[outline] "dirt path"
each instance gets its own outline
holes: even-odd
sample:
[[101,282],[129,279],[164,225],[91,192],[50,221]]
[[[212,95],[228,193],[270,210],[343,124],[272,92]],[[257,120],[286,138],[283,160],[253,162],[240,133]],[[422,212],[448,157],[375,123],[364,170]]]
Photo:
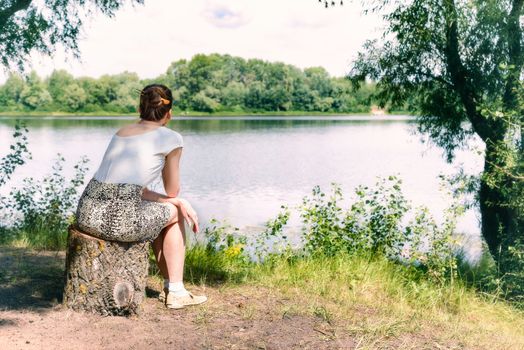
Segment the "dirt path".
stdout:
[[249,286],[237,286],[233,287],[219,286],[207,288],[192,286],[194,292],[208,294],[209,300],[206,304],[181,310],[171,310],[164,308],[156,298],[160,287],[152,278],[149,282],[148,295],[141,315],[135,318],[107,317],[74,312],[62,307],[61,296],[64,260],[64,253],[35,252],[23,249],[0,247],[0,349],[299,349],[352,349],[357,345],[352,337],[340,327],[321,318],[306,316],[291,312],[293,303],[267,289]]

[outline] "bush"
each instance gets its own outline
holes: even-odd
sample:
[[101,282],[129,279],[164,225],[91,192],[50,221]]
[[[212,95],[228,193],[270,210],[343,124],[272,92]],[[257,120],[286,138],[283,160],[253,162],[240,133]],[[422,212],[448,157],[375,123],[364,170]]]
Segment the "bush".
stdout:
[[[453,237],[460,206],[453,204],[442,227],[438,227],[427,208],[423,207],[412,210],[410,203],[404,197],[401,190],[401,180],[394,176],[379,179],[374,188],[358,186],[355,191],[356,199],[348,210],[343,210],[337,203],[343,199],[340,187],[336,184],[332,184],[332,193],[327,197],[318,186],[314,188],[312,197],[304,197],[301,213],[305,243],[304,249],[307,254],[318,254],[334,256],[342,252],[357,254],[383,255],[389,259],[415,266],[426,271],[431,279],[441,283],[451,279],[456,275],[457,265],[456,260],[457,242]],[[406,223],[408,216],[413,218]]]
[[32,177],[24,179],[22,187],[13,189],[10,193],[10,197],[5,201],[3,208],[13,220],[9,229],[3,228],[4,233],[10,231],[12,237],[27,242],[31,247],[56,250],[65,248],[67,233],[67,228],[74,220],[73,212],[76,207],[78,196],[78,189],[84,182],[84,178],[87,171],[87,158],[83,157],[74,167],[75,173],[72,179],[67,181],[63,174],[63,166],[64,158],[59,154],[53,168],[53,173],[42,180],[36,180]]
[[10,152],[0,160],[0,186],[5,185],[17,167],[24,164],[26,160],[32,158],[27,146],[27,136],[28,130],[24,124],[18,121],[15,123],[15,131],[13,134],[14,143],[10,147]]
[[461,214],[461,207],[454,202],[448,211],[444,224],[440,228],[431,216],[428,209],[423,207],[412,210],[410,204],[403,196],[401,190],[401,181],[394,176],[379,180],[373,188],[359,186],[355,191],[356,199],[349,209],[345,210],[338,204],[343,198],[341,188],[333,182],[331,194],[327,195],[317,186],[313,188],[312,196],[306,196],[298,209],[302,222],[301,232],[303,245],[293,250],[284,231],[291,213],[287,207],[282,206],[282,210],[275,219],[267,221],[265,230],[256,237],[246,237],[239,234],[237,229],[227,225],[220,225],[214,220],[214,227],[206,228],[205,234],[208,239],[206,251],[223,255],[238,262],[268,262],[285,259],[292,261],[298,259],[319,256],[330,258],[344,254],[374,257],[384,257],[392,261],[413,267],[424,273],[428,278],[437,283],[442,284],[453,280],[457,274],[457,241],[453,235],[455,230],[457,217]]

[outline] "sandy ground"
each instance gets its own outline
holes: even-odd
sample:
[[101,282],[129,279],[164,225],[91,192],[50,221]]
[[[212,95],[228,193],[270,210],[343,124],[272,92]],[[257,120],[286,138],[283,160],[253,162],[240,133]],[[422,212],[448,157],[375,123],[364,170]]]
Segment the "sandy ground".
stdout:
[[206,304],[179,310],[167,310],[157,299],[160,286],[153,278],[149,281],[146,301],[140,316],[130,318],[118,317],[102,317],[97,315],[75,312],[64,308],[61,303],[63,282],[64,253],[35,252],[25,249],[0,247],[0,349],[299,349],[355,349],[359,344],[341,326],[314,316],[306,316],[292,312],[293,300],[287,300],[273,291],[259,287],[247,286],[226,287],[221,285],[203,288],[191,285],[191,290],[196,293],[204,293],[210,298]]

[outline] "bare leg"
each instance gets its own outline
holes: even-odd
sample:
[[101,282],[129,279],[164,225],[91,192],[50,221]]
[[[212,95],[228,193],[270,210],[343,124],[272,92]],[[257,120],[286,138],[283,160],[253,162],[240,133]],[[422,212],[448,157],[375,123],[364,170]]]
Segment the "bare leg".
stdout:
[[[183,278],[184,263],[185,257],[185,229],[184,220],[182,219],[168,226],[164,230],[163,245],[162,254],[166,264],[168,277],[170,282],[182,282]],[[178,218],[182,218],[180,212]]]
[[158,237],[154,240],[152,246],[155,256],[159,270],[164,279],[168,279],[169,278],[168,273],[166,262],[163,252],[162,253],[165,232],[167,228],[163,228]]
[[177,217],[181,219],[169,224],[163,231],[163,243],[161,253],[167,267],[167,273],[169,277],[169,290],[166,297],[166,307],[173,309],[179,309],[187,306],[200,304],[207,301],[207,297],[202,295],[196,296],[186,290],[183,285],[183,270],[184,272],[186,234],[183,216],[177,208]]

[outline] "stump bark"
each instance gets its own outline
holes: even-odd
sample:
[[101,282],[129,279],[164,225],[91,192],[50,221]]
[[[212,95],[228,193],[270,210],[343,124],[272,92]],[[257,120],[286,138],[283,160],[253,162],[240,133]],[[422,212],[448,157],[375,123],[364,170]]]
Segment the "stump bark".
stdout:
[[72,309],[98,313],[102,315],[119,315],[126,316],[139,314],[142,302],[145,296],[146,281],[149,264],[149,242],[127,242],[105,241],[89,235],[72,226],[69,229],[66,262],[64,296],[64,304]]

